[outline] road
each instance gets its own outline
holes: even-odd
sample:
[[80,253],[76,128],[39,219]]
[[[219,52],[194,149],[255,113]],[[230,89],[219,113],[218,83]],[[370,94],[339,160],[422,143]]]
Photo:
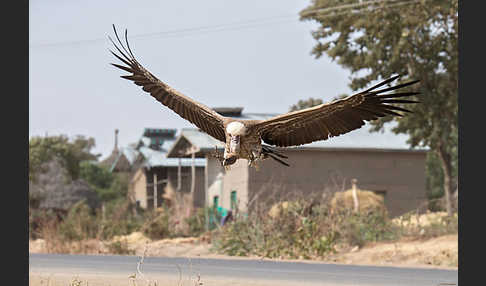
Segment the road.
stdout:
[[[142,275],[138,274],[137,285],[147,285],[156,281],[158,286],[173,285],[193,285],[198,273],[204,285],[361,285],[397,285],[431,286],[440,285],[458,285],[458,270],[451,270],[420,268],[366,266],[300,262],[281,262],[265,260],[187,258],[145,257],[140,267]],[[69,255],[47,254],[29,254],[29,284],[33,286],[44,284],[56,285],[55,280],[65,286],[67,280],[77,279],[90,286],[99,285],[134,285],[129,280],[130,275],[137,273],[137,265],[140,260],[139,256]]]

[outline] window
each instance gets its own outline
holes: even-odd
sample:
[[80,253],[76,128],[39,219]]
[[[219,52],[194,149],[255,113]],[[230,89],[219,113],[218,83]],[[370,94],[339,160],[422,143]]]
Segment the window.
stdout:
[[230,195],[230,200],[231,204],[230,208],[233,210],[235,210],[237,207],[237,193],[236,191],[232,191]]

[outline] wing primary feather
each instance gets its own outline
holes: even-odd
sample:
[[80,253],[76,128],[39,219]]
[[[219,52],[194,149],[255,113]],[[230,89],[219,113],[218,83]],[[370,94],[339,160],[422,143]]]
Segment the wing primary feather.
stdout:
[[133,71],[131,68],[116,64],[112,63],[110,64],[116,67],[126,71],[132,73]]
[[420,92],[404,92],[402,93],[384,94],[385,95],[369,94],[365,95],[365,97],[370,98],[374,98],[378,99],[385,98],[390,98],[403,97],[412,96],[420,94]]
[[[114,24],[111,25],[113,25],[113,29],[116,37],[121,46],[126,53],[129,54],[129,53],[121,41],[118,35]],[[130,59],[128,60],[132,60],[134,59]]]
[[287,158],[289,157],[283,154],[279,151],[272,147],[267,145],[262,145],[262,150],[266,153],[271,153],[281,158],[289,159]]
[[125,42],[126,42],[129,53],[134,60],[135,58],[135,57],[132,52],[130,48],[127,36],[127,29],[125,29]]
[[371,93],[376,94],[377,94],[385,92],[392,90],[398,89],[400,88],[414,84],[420,81],[421,80],[416,80],[412,81],[401,84],[387,88],[380,90],[378,90]]
[[380,101],[383,103],[421,103],[418,101],[410,100],[394,99],[387,99],[385,100]]
[[132,66],[131,59],[127,57],[115,43],[111,38],[109,35],[108,37],[112,43],[115,47],[125,59],[123,59],[119,56],[110,50],[115,56],[126,64],[130,66]]
[[367,93],[368,92],[384,85],[388,83],[393,81],[399,77],[400,77],[400,75],[396,75],[396,76],[390,78],[379,83],[374,86],[371,87],[363,92],[363,93]]
[[399,117],[403,117],[403,115],[387,109],[386,110],[385,112],[388,114],[393,115]]
[[396,106],[390,105],[383,105],[384,108],[389,109],[401,111],[405,112],[412,113],[412,111],[408,110],[407,109]]
[[139,82],[143,80],[144,80],[144,78],[138,75],[121,75],[123,76],[119,76],[125,79],[130,80],[135,82]]
[[271,154],[268,154],[268,156],[269,156],[273,159],[282,164],[288,167],[290,167],[290,165],[282,160],[276,157]]

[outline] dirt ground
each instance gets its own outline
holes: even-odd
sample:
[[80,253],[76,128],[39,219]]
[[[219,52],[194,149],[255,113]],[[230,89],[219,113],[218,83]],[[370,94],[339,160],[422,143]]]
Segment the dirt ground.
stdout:
[[[323,262],[366,265],[421,267],[428,267],[454,269],[458,269],[458,235],[454,234],[428,239],[405,239],[395,242],[382,242],[370,244],[360,249],[356,248],[343,250],[326,258]],[[153,241],[147,238],[141,233],[136,232],[126,236],[114,238],[124,244],[137,255],[142,256],[145,250],[145,256],[186,257],[248,259],[262,259],[257,257],[241,258],[217,254],[211,251],[211,244],[199,238],[181,238],[157,240]],[[91,241],[91,247],[85,247],[85,252],[92,254],[110,254],[105,242]],[[29,253],[47,253],[45,242],[39,239],[29,242]]]

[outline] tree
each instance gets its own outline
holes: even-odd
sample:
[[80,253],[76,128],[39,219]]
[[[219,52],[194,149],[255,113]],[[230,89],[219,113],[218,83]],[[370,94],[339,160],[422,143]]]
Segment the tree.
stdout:
[[306,100],[299,100],[297,104],[292,105],[289,110],[290,111],[294,111],[304,109],[306,108],[315,106],[323,103],[321,99],[315,99],[311,97],[312,98],[310,98]]
[[127,197],[129,180],[128,176],[122,174],[118,174],[110,172],[107,168],[96,163],[88,161],[83,161],[80,165],[80,177],[87,181],[94,189],[97,193],[100,199],[104,202],[110,201],[121,198]]
[[[421,146],[428,146],[440,162],[443,176],[442,182],[448,215],[452,213],[450,195],[457,185],[457,179],[453,177],[457,172],[458,102],[458,1],[421,0],[417,1],[401,0],[364,1],[350,0],[313,0],[310,6],[300,12],[301,20],[312,20],[321,24],[312,34],[317,43],[311,52],[318,58],[325,53],[342,66],[350,70],[354,77],[350,85],[354,91],[363,88],[373,81],[386,78],[396,74],[402,75],[401,80],[420,79],[420,90],[422,94],[417,99],[422,102],[410,108],[413,113],[397,119],[398,125],[392,130],[397,133],[405,133],[409,135],[409,143],[412,147]],[[390,117],[372,122],[374,131],[382,130],[384,124],[392,119]]]
[[33,137],[29,140],[29,180],[31,181],[35,180],[35,175],[40,172],[45,172],[41,168],[42,165],[55,157],[59,158],[64,168],[67,170],[71,180],[75,180],[79,177],[80,167],[80,162],[87,160],[96,160],[101,155],[91,153],[92,148],[95,146],[95,142],[94,138],[86,138],[80,135],[76,136],[73,140],[69,140],[68,136],[62,135],[57,136],[49,136],[43,137],[39,136]]

